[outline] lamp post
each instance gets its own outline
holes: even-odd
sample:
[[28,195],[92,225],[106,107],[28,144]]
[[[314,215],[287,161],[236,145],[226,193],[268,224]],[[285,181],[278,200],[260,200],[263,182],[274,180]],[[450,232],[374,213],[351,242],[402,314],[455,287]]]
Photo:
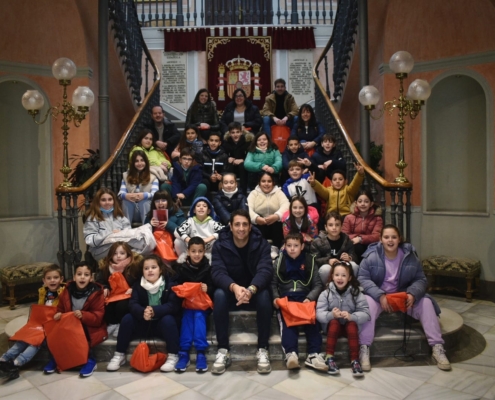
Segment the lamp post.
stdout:
[[431,93],[431,89],[429,85],[425,80],[417,79],[411,83],[406,96],[404,95],[403,80],[407,77],[409,72],[413,69],[414,61],[410,53],[403,51],[399,51],[392,55],[389,63],[390,69],[394,72],[396,77],[399,81],[399,98],[384,102],[383,106],[379,111],[377,115],[373,115],[372,110],[374,110],[380,99],[380,92],[373,86],[364,86],[359,93],[359,101],[369,113],[371,118],[376,120],[382,117],[385,111],[386,111],[392,116],[396,108],[398,111],[399,141],[399,161],[395,164],[399,171],[399,175],[395,180],[396,183],[409,183],[403,172],[407,165],[404,159],[404,128],[405,122],[404,117],[409,116],[411,120],[416,118],[425,102],[429,97]]
[[62,105],[58,104],[49,108],[41,121],[36,121],[36,116],[44,104],[44,97],[36,90],[28,90],[22,97],[22,105],[33,118],[34,122],[39,125],[45,123],[50,115],[55,118],[61,113],[63,117],[63,123],[62,127],[63,133],[63,165],[60,170],[64,176],[64,180],[58,187],[71,187],[68,177],[72,170],[68,164],[68,140],[67,142],[69,128],[68,123],[73,121],[75,126],[79,127],[94,102],[94,94],[88,87],[80,86],[73,92],[72,101],[72,105],[67,99],[67,88],[71,83],[71,79],[76,75],[77,69],[73,61],[67,58],[59,58],[54,63],[52,67],[52,72],[55,77],[63,87],[63,98]]

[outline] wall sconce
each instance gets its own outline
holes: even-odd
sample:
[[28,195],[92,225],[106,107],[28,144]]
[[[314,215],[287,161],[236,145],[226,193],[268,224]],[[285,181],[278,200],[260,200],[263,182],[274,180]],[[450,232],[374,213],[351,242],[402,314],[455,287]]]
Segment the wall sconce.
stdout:
[[392,117],[394,109],[398,109],[399,142],[399,160],[395,165],[400,171],[399,175],[395,180],[396,183],[408,183],[408,179],[404,175],[403,171],[408,166],[404,159],[404,128],[405,122],[404,117],[408,116],[412,119],[416,118],[425,102],[429,97],[431,93],[431,89],[429,85],[425,80],[417,79],[411,83],[406,96],[404,96],[403,81],[414,67],[414,61],[410,53],[403,51],[399,51],[392,55],[389,64],[390,69],[394,72],[397,79],[399,79],[399,98],[385,102],[376,115],[372,113],[380,99],[380,92],[373,86],[364,86],[359,93],[359,101],[369,113],[371,118],[376,120],[382,117],[386,110]]
[[73,121],[75,126],[79,127],[94,102],[94,94],[88,87],[80,86],[74,91],[72,98],[72,103],[67,101],[67,88],[71,83],[71,79],[76,75],[77,69],[73,61],[67,58],[59,58],[54,63],[52,67],[52,72],[55,77],[63,87],[63,100],[62,105],[58,104],[49,108],[41,121],[36,121],[36,116],[44,104],[44,97],[36,90],[28,90],[22,97],[22,105],[33,118],[34,122],[39,125],[44,124],[50,115],[56,119],[60,112],[63,116],[63,125],[62,127],[64,140],[63,143],[64,148],[63,153],[63,165],[60,170],[64,176],[64,180],[58,187],[70,187],[73,185],[68,180],[68,176],[72,170],[68,164],[68,142],[67,140],[69,128],[68,123]]

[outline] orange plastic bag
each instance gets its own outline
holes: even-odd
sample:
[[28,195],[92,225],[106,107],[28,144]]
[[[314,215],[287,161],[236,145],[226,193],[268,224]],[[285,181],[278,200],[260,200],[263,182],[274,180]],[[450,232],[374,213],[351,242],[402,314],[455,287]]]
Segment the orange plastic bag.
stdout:
[[290,302],[287,297],[277,299],[277,304],[280,308],[285,322],[288,327],[310,324],[315,324],[316,320],[316,302],[314,301],[304,303],[298,302]]
[[108,281],[110,285],[111,289],[109,296],[105,300],[105,304],[130,298],[131,296],[130,294],[126,294],[126,291],[130,289],[130,288],[125,278],[121,272],[115,272],[109,276]]
[[407,297],[407,293],[405,292],[397,292],[399,293],[387,294],[386,293],[386,297],[387,301],[394,311],[399,311],[406,312],[407,310],[406,303]]
[[167,261],[176,261],[178,257],[174,250],[173,239],[172,234],[167,231],[154,231],[153,234],[156,241],[156,246],[154,252],[157,255],[161,258]]
[[172,287],[172,289],[176,294],[179,298],[184,298],[183,305],[182,303],[183,308],[194,310],[208,310],[209,308],[213,308],[213,303],[211,299],[208,294],[202,291],[201,287],[201,283],[186,282],[183,284]]
[[45,338],[45,333],[43,328],[43,324],[51,320],[56,312],[56,307],[34,304],[31,309],[28,322],[13,335],[9,340],[18,341],[22,341],[34,346],[40,346]]
[[89,345],[81,321],[71,312],[63,313],[59,321],[51,320],[44,324],[46,334],[47,344],[50,351],[55,360],[59,370],[66,370],[86,363],[88,359],[89,349]]
[[156,370],[164,364],[167,358],[167,354],[160,352],[155,353],[150,355],[149,351],[149,347],[147,343],[141,341],[138,345],[134,351],[130,361],[130,365],[135,369],[141,372],[150,372]]
[[288,139],[290,135],[290,128],[286,126],[282,126],[274,125],[271,128],[271,130],[272,142],[276,144],[280,152],[283,153],[285,150],[287,146]]

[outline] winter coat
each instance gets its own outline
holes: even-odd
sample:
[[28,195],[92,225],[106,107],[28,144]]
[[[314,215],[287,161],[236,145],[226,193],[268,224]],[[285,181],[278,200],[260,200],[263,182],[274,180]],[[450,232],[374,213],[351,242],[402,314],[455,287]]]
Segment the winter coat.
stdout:
[[[294,96],[286,91],[284,101],[284,109],[289,119],[293,118],[298,115],[299,109],[296,103]],[[275,113],[276,109],[276,96],[274,91],[269,95],[265,98],[265,102],[260,115],[265,116],[273,117]]]
[[318,144],[320,144],[322,138],[325,133],[325,129],[322,124],[317,122],[317,126],[308,126],[306,131],[306,126],[301,126],[300,128],[299,123],[301,123],[304,125],[304,121],[298,120],[298,123],[294,125],[291,131],[291,136],[295,136],[299,138],[300,142],[304,143],[305,142],[310,142],[314,141]]
[[[45,300],[47,292],[47,287],[43,286],[37,290],[39,295],[38,300],[38,304],[41,305],[45,305]],[[65,283],[61,283],[57,291],[58,295],[58,297],[53,301],[52,306],[57,306],[59,302],[62,291],[64,291],[65,287],[66,287]]]
[[198,103],[195,108],[193,105],[188,109],[186,119],[186,125],[192,125],[199,129],[201,123],[205,123],[210,125],[210,131],[219,131],[220,125],[216,108],[215,104],[210,101],[205,104]]
[[[318,169],[318,165],[322,165],[327,161],[332,160],[331,165],[327,168],[327,172],[331,171],[338,170],[346,171],[346,162],[343,157],[342,153],[335,147],[331,150],[329,154],[325,154],[323,148],[319,145],[316,150],[310,159],[312,163],[312,169],[314,170]],[[327,173],[327,177],[331,175]]]
[[314,256],[306,251],[305,264],[300,267],[305,269],[305,277],[304,281],[291,279],[286,275],[287,261],[287,254],[282,250],[274,267],[274,272],[271,287],[272,285],[272,291],[273,299],[276,299],[290,292],[296,292],[304,294],[306,298],[312,301],[316,301],[319,295],[323,289],[323,285],[321,281],[315,261]]
[[[166,275],[162,275],[165,282],[165,286],[160,301],[161,305],[155,306],[151,306],[154,312],[153,320],[157,320],[167,315],[171,315],[179,319],[181,311],[182,299],[176,296],[175,292],[171,288],[177,285],[176,276]],[[131,315],[138,321],[144,321],[144,310],[149,304],[148,292],[142,287],[139,280],[132,286],[132,294],[129,303],[129,310]]]
[[[331,282],[326,290],[323,291],[319,296],[316,308],[316,317],[318,321],[324,325],[324,332],[327,331],[326,326],[334,317],[332,312],[333,308],[337,308],[341,311],[346,311],[351,314],[351,320],[360,325],[370,320],[370,313],[368,304],[366,299],[361,291],[355,298],[351,293],[351,285],[341,296],[338,292],[333,282]],[[343,318],[339,318],[339,323],[343,325],[348,321]]]
[[258,185],[248,196],[247,200],[249,209],[250,218],[252,223],[255,224],[258,216],[264,217],[275,214],[278,215],[280,222],[282,218],[285,212],[289,210],[290,202],[282,191],[278,186],[275,186],[270,193],[264,193]]
[[298,152],[294,153],[287,148],[284,151],[282,155],[282,163],[283,169],[288,171],[288,167],[291,160],[297,160],[298,158],[305,159],[310,159],[309,155],[305,152],[303,148],[300,146],[297,151]]
[[274,173],[278,174],[282,168],[282,158],[278,149],[276,146],[269,149],[265,152],[263,152],[257,149],[253,152],[249,151],[246,156],[244,163],[244,167],[247,171],[256,173],[261,172],[263,167],[267,165],[274,169]]
[[229,133],[226,133],[224,139],[222,146],[225,151],[229,157],[233,157],[235,159],[240,159],[245,160],[251,140],[247,140],[246,134],[241,136],[236,144],[230,137]]
[[230,217],[232,212],[238,209],[249,211],[247,200],[246,196],[238,189],[236,193],[229,198],[224,194],[223,190],[218,191],[214,197],[212,202],[216,213],[220,221],[223,225],[227,225],[230,221]]
[[101,245],[106,237],[111,234],[115,230],[131,229],[131,225],[129,221],[126,217],[114,217],[112,213],[103,213],[104,219],[102,222],[92,218],[86,220],[84,225],[83,232],[85,239],[85,243],[90,247],[97,247]]
[[[94,285],[93,290],[87,298],[81,311],[82,315],[81,321],[87,337],[89,341],[90,347],[94,347],[105,340],[107,337],[106,323],[104,321],[105,307],[103,291],[103,287],[99,284],[95,283],[89,283],[89,285]],[[66,313],[72,311],[71,293],[75,290],[77,284],[73,281],[69,281],[66,286],[66,290],[62,291],[57,308],[57,312]]]
[[[318,268],[325,264],[329,264],[329,260],[331,257],[331,248],[330,244],[328,240],[326,232],[322,231],[319,235],[311,244],[311,248],[310,252],[315,255]],[[354,246],[351,240],[346,234],[341,232],[341,234],[344,238],[341,248],[337,252],[337,256],[332,256],[334,258],[340,259],[342,253],[346,253],[354,260],[358,259],[354,252]]]
[[315,180],[311,185],[315,190],[315,191],[327,204],[327,208],[326,213],[334,211],[344,216],[350,213],[350,205],[354,202],[364,178],[364,173],[362,176],[357,172],[352,181],[349,185],[345,185],[339,190],[334,189],[332,186],[327,188],[325,187],[319,182]]
[[199,265],[194,267],[191,264],[189,257],[188,256],[186,261],[182,263],[177,262],[173,266],[173,268],[177,274],[176,281],[180,285],[186,282],[194,282],[205,283],[207,286],[207,293],[213,301],[215,288],[211,276],[211,266],[209,261],[207,257],[203,257]]
[[[319,217],[317,210],[313,207],[308,207],[308,216],[309,226],[307,232],[305,232],[303,236],[305,236],[305,241],[309,241],[307,240],[306,235],[312,240],[318,237],[318,229],[317,225]],[[284,237],[290,233],[291,229],[290,214],[290,209],[282,216],[283,228],[283,233]]]
[[173,162],[174,169],[172,179],[172,195],[173,199],[177,199],[177,194],[181,193],[185,195],[187,199],[193,196],[195,191],[197,187],[202,181],[202,165],[195,165],[189,168],[188,172],[187,177],[182,167],[178,162]]
[[[211,273],[213,282],[217,287],[222,288],[225,292],[229,292],[229,288],[232,283],[236,283],[243,274],[244,262],[241,258],[234,244],[233,236],[229,227],[225,227],[219,234],[219,238],[214,242],[212,253],[212,266]],[[248,243],[249,249],[248,269],[252,279],[251,284],[255,286],[260,290],[268,289],[271,285],[273,274],[273,269],[272,260],[270,254],[271,248],[268,242],[262,237],[261,233],[255,226],[251,226],[251,230]]]
[[[215,171],[222,175],[224,173],[232,171],[232,164],[228,164],[228,155],[223,148],[219,147],[217,154],[213,155],[209,150],[209,147],[204,147],[202,152],[198,161],[203,167],[203,178],[209,180],[211,176]],[[215,169],[213,169],[213,160],[215,160]]]
[[296,181],[291,178],[287,179],[282,188],[283,191],[289,200],[290,199],[295,196],[303,196],[308,204],[316,205],[318,201],[316,197],[316,193],[308,181],[309,174],[304,174]]
[[359,210],[356,206],[354,212],[346,216],[343,223],[342,230],[344,232],[348,235],[351,240],[356,237],[361,237],[362,239],[361,243],[364,245],[368,245],[380,241],[380,235],[383,225],[383,221],[381,217],[381,207],[371,207],[366,217],[363,218],[360,214]]
[[[185,215],[181,209],[178,209],[178,211],[174,213],[169,208],[168,213],[168,220],[165,229],[169,232],[173,234],[178,226],[182,224],[186,219]],[[150,223],[152,216],[148,215],[145,220],[144,222],[145,224]],[[153,231],[155,231],[156,227],[153,227]]]
[[141,146],[135,145],[131,150],[129,154],[129,163],[131,160],[132,154],[137,150],[143,151],[146,155],[149,161],[150,166],[161,166],[162,163],[166,163],[168,169],[172,168],[170,162],[159,149],[157,149],[152,146],[148,149]]
[[[414,247],[408,243],[403,243],[399,246],[405,253],[399,268],[398,287],[397,292],[405,292],[414,296],[416,302],[425,296],[431,299],[434,306],[436,314],[440,314],[440,309],[434,299],[426,294],[427,280],[422,268],[422,265],[417,255]],[[385,254],[382,243],[371,243],[363,255],[358,274],[358,279],[363,290],[364,294],[368,295],[378,302],[381,296],[386,293],[380,288],[384,281],[386,271],[385,262]]]
[[[247,128],[251,128],[251,133],[255,134],[258,133],[263,123],[259,109],[256,105],[252,104],[250,100],[246,99],[245,104],[246,108],[244,112],[244,122],[243,126]],[[228,130],[228,125],[234,121],[234,112],[236,107],[236,103],[232,100],[225,108],[221,118],[220,123],[222,133],[226,133]]]

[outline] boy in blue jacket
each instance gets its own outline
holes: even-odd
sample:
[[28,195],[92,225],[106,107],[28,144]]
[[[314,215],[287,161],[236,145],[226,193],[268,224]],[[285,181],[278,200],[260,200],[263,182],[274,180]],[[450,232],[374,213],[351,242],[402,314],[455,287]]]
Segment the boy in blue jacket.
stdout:
[[180,153],[179,162],[173,162],[174,167],[172,179],[172,196],[178,205],[191,205],[193,200],[198,197],[207,195],[207,187],[202,182],[203,177],[201,165],[193,165],[194,158],[194,154],[190,148],[183,148]]

